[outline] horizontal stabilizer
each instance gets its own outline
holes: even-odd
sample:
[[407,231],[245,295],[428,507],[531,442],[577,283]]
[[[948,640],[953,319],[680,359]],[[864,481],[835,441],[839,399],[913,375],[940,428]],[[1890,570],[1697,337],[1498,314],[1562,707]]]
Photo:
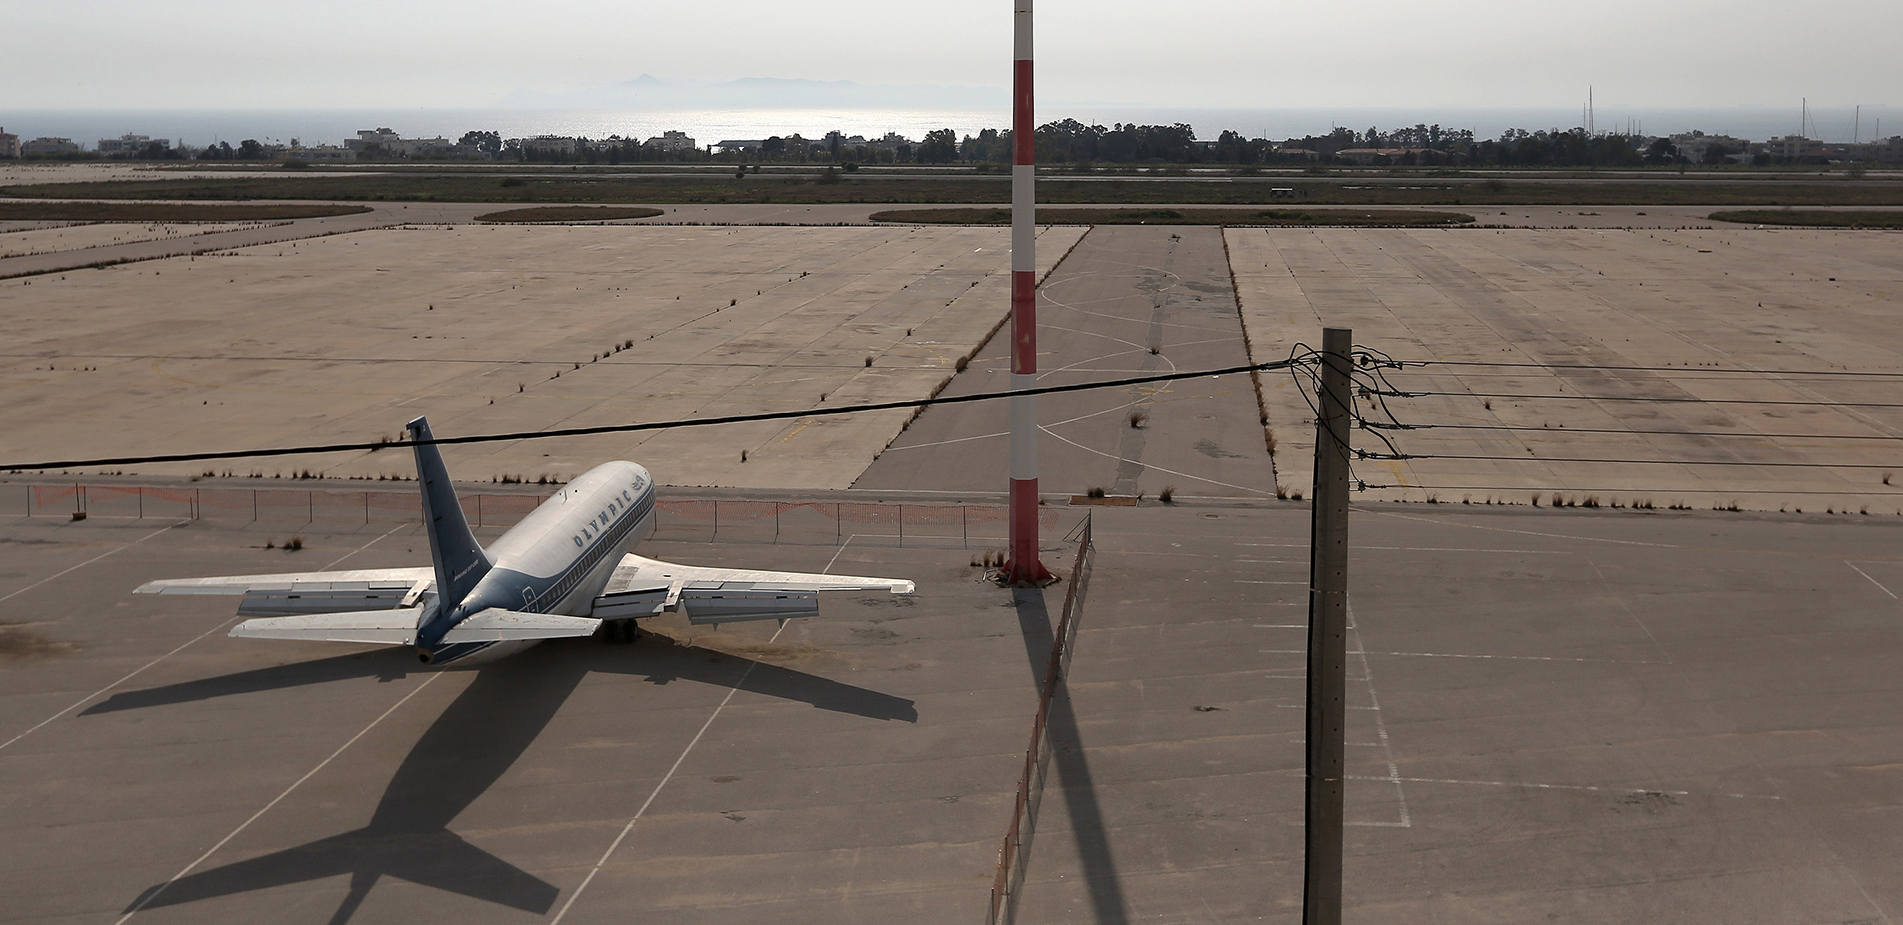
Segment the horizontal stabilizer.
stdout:
[[245,592],[238,609],[238,616],[252,617],[353,612],[404,607],[411,599],[412,584],[395,583],[389,585],[347,589],[299,590],[252,589]]
[[598,619],[548,614],[518,612],[491,607],[457,623],[441,640],[442,645],[466,643],[593,636],[602,621]]
[[258,618],[244,621],[230,631],[229,636],[243,638],[263,638],[389,645],[414,644],[418,614],[415,609],[404,609]]
[[306,592],[367,591],[412,587],[419,581],[434,582],[434,570],[428,567],[416,568],[365,569],[155,580],[142,585],[134,592],[145,594],[242,595],[257,591]]

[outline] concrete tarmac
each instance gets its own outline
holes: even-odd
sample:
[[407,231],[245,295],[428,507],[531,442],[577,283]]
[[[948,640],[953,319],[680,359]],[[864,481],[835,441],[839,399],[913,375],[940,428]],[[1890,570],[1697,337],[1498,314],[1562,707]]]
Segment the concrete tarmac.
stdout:
[[[1045,285],[1046,382],[1227,365],[1274,357],[1333,322],[1403,358],[1544,363],[1479,373],[1420,366],[1393,375],[1405,389],[1467,393],[1410,399],[1407,421],[1741,432],[1749,442],[1602,444],[1546,433],[1460,439],[1508,461],[1397,460],[1412,492],[1359,495],[1353,521],[1348,903],[1353,921],[1787,923],[1903,918],[1898,660],[1903,537],[1877,470],[1714,472],[1518,462],[1582,446],[1663,458],[1841,462],[1830,435],[1897,436],[1879,374],[1895,368],[1893,235],[1862,232],[1274,231],[1108,227],[1046,230],[1039,249]],[[149,578],[427,562],[427,542],[405,523],[265,522],[137,520],[104,509],[83,521],[3,514],[0,543],[0,922],[392,921],[971,922],[982,917],[1064,586],[1014,594],[979,580],[995,520],[964,543],[951,521],[902,540],[880,511],[917,499],[997,499],[1003,484],[1002,411],[957,405],[856,423],[456,451],[451,472],[472,482],[633,457],[693,498],[867,505],[856,522],[780,527],[765,505],[721,526],[679,515],[642,552],[683,561],[912,577],[920,593],[829,599],[820,618],[710,633],[667,622],[638,644],[560,642],[472,672],[422,673],[404,652],[227,638],[231,601],[130,597]],[[0,286],[0,321],[9,336],[7,454],[217,446],[382,433],[423,409],[443,432],[677,416],[910,394],[934,389],[1004,314],[1002,229],[492,227],[393,224],[388,228]],[[1042,401],[1046,564],[1067,567],[1066,534],[1091,509],[1101,549],[1067,687],[1052,711],[1053,772],[1036,829],[1019,921],[1297,921],[1300,895],[1301,698],[1308,508],[1272,493],[1308,483],[1306,425],[1287,380],[1264,376],[1274,468],[1246,380],[1131,394],[1076,393]],[[1585,476],[1621,480],[1603,498],[1804,497],[1807,514],[1570,510],[1459,503],[1389,503],[1468,476],[1506,483],[1493,500],[1594,490]],[[1482,398],[1544,391],[1711,399],[1698,410],[1621,413],[1613,401]],[[282,462],[348,475],[409,474],[406,455]],[[997,337],[946,388],[974,392],[1002,376]],[[1132,508],[1067,507],[1064,497],[1095,487],[1149,499]],[[1734,398],[1824,402],[1788,412],[1732,412]],[[1865,378],[1714,373],[1752,368],[1856,371]],[[113,478],[185,487],[194,467]],[[1648,370],[1554,373],[1579,359]],[[659,353],[605,349],[652,330]],[[1434,430],[1395,438],[1452,455]],[[1895,459],[1881,439],[1857,459]]]
[[[1042,286],[1039,305],[1039,384],[1065,384],[1248,364],[1220,233],[1211,227],[1097,226],[1075,247]],[[1038,398],[1043,437],[1039,450],[1040,491],[1057,495],[1084,494],[1095,487],[1119,496],[1157,495],[1167,487],[1183,495],[1272,498],[1276,488],[1251,381],[1245,374],[1051,395]],[[1007,407],[994,401],[928,408],[853,484],[860,489],[981,490],[1002,480],[1008,451]],[[1009,389],[1009,338],[996,337],[951,384],[948,395]]]
[[[1346,920],[1358,922],[1788,923],[1892,920],[1903,913],[1903,835],[1894,810],[1903,796],[1903,738],[1893,666],[1903,654],[1903,555],[1895,519],[1357,506],[1351,522]],[[1298,504],[1271,510],[1197,507],[1102,509],[1094,516],[1101,548],[1067,686],[1052,712],[1053,761],[1017,922],[1299,922],[1301,915],[1307,513]]]
[[[1894,234],[1724,227],[1673,232],[1583,231],[1229,230],[1225,233],[1256,360],[1278,359],[1326,325],[1352,327],[1357,342],[1404,360],[1433,363],[1387,374],[1391,388],[1420,395],[1386,401],[1400,423],[1438,428],[1387,433],[1397,450],[1414,458],[1357,462],[1357,477],[1377,487],[1368,497],[1416,501],[1585,502],[1899,514],[1903,498],[1893,480],[1903,426],[1895,384],[1903,373],[1903,268]],[[1270,425],[1285,442],[1283,482],[1306,485],[1312,449],[1312,411],[1290,379],[1264,379]],[[1357,446],[1389,453],[1368,433]]]
[[[830,598],[819,618],[710,633],[671,623],[632,647],[591,640],[554,643],[471,672],[422,673],[403,651],[229,639],[230,601],[130,597],[132,586],[159,576],[426,562],[426,542],[409,527],[305,532],[302,552],[262,549],[286,528],[13,518],[0,528],[9,555],[0,578],[0,887],[7,921],[227,921],[622,921],[967,922],[981,919],[1062,588],[1012,593],[981,582],[965,548],[898,545],[889,527],[851,536],[709,543],[678,520],[642,551],[683,561],[902,575],[919,580],[919,595]],[[1880,921],[1903,913],[1894,806],[1903,787],[1895,675],[1903,555],[1893,519],[1408,507],[1362,505],[1352,523],[1347,899],[1356,922]],[[1053,757],[1017,921],[1298,921],[1300,889],[1301,693],[1307,509],[1298,503],[1200,502],[1095,511],[1100,552],[1067,686],[1052,710]],[[1048,560],[1064,567],[1073,508],[1049,532]]]
[[7,548],[0,703],[0,921],[143,921],[384,921],[451,918],[468,922],[719,921],[969,921],[982,916],[1001,821],[1008,812],[1035,691],[1025,683],[1017,619],[959,549],[899,547],[876,535],[845,543],[749,546],[658,540],[642,551],[690,562],[913,576],[919,595],[829,595],[823,619],[710,631],[670,622],[632,646],[585,640],[556,643],[472,671],[424,672],[404,650],[225,639],[233,602],[130,597],[136,583],[167,575],[427,563],[427,541],[410,528],[305,533],[302,551],[264,550],[265,528],[17,518],[0,529]]

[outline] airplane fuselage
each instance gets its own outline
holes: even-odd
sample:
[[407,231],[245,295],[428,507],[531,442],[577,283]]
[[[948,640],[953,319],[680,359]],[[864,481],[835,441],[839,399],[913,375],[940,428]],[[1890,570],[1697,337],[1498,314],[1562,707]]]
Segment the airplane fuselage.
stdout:
[[654,531],[655,495],[652,477],[644,467],[626,460],[601,464],[566,485],[485,549],[492,566],[457,606],[436,613],[419,626],[415,645],[423,661],[436,666],[485,662],[531,647],[537,640],[442,644],[443,637],[460,622],[491,607],[520,612],[587,616],[626,552]]

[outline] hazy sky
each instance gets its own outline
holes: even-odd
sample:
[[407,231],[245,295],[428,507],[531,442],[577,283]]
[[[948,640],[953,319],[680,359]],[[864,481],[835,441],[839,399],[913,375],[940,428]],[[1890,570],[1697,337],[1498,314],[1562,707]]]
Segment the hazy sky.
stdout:
[[[1006,86],[1011,45],[1009,2],[868,3],[863,0],[723,0],[717,3],[585,0],[539,3],[457,0],[0,0],[6,62],[0,109],[266,107],[463,107],[487,105],[517,87],[560,92],[651,74],[693,81],[776,76],[891,84]],[[1823,105],[1903,104],[1903,1],[1819,0],[1803,4],[1754,0],[1597,0],[1569,3],[1486,0],[1362,0],[1353,4],[1267,3],[1256,0],[1044,0],[1038,4],[1040,95],[1044,100],[1154,106],[1253,107],[1400,106],[1578,106],[1591,83],[1603,107],[1790,105],[1801,96]]]

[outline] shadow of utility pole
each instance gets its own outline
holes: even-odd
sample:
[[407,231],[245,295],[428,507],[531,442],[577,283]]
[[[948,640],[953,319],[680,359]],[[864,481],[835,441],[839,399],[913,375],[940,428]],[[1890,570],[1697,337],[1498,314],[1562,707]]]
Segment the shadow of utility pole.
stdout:
[[[1102,813],[1065,680],[1061,675],[1050,703],[1046,729],[1046,747],[1058,772],[1058,777],[1093,910],[1092,921],[1106,925],[1128,925],[1130,920],[1118,873],[1111,853]],[[1014,603],[1035,684],[1042,684],[1054,642],[1054,630],[1041,588],[1013,590]],[[1034,836],[1026,836],[1027,846]]]

